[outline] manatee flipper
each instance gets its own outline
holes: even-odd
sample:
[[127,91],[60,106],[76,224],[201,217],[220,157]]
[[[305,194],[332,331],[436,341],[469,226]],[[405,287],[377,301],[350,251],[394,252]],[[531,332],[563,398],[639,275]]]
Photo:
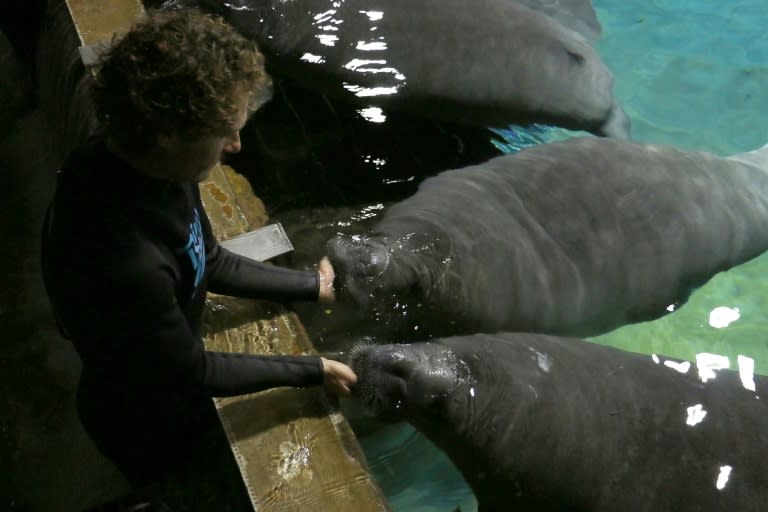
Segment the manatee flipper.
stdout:
[[609,116],[604,124],[597,130],[597,134],[612,138],[618,139],[629,140],[630,136],[631,124],[629,119],[622,107],[614,100]]
[[761,148],[751,151],[734,155],[727,157],[728,159],[740,162],[768,171],[768,143]]

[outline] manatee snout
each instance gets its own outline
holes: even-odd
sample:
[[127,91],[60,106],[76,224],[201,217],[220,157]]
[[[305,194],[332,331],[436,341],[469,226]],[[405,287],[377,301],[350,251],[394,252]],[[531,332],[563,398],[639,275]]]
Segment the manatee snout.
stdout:
[[327,253],[336,273],[336,288],[340,298],[350,300],[363,309],[369,309],[377,286],[381,286],[383,276],[390,262],[390,257],[387,247],[381,242],[369,236],[339,234],[329,240],[327,244]]
[[372,414],[382,419],[396,419],[406,405],[408,388],[408,381],[415,369],[418,361],[410,351],[407,345],[371,345],[356,350],[350,357],[349,366],[357,373],[358,380],[355,390],[355,395]]
[[357,396],[372,413],[381,419],[400,418],[441,414],[446,398],[455,392],[459,387],[471,385],[470,371],[466,364],[449,349],[439,343],[421,342],[408,344],[372,345],[363,347],[355,351],[350,358],[350,365],[358,377]]

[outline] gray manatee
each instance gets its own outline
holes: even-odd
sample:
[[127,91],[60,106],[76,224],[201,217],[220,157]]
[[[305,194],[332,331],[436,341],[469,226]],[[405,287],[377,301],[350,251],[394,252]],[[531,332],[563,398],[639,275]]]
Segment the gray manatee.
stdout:
[[437,339],[431,342],[400,345],[368,345],[353,352],[350,363],[359,377],[355,396],[380,419],[408,421],[447,454],[473,490],[481,512],[724,512],[765,512],[768,501],[768,473],[765,469],[765,454],[768,449],[768,383],[764,377],[724,370],[715,371],[676,361],[666,361],[576,339],[514,333]]
[[399,336],[447,335],[506,330],[582,336],[597,335],[627,323],[655,318],[665,313],[669,305],[686,299],[691,290],[718,272],[756,257],[768,248],[768,148],[727,158],[670,147],[586,136],[527,148],[517,153],[497,157],[479,165],[447,171],[423,181],[414,195],[387,208],[368,234],[334,236],[327,242],[328,253],[336,271],[340,301],[351,300],[361,310],[374,314]]
[[587,1],[567,1],[562,9],[547,2],[497,0],[378,0],[374,2],[317,0],[296,1],[274,0],[174,0],[171,5],[195,6],[220,15],[259,45],[266,57],[268,70],[277,78],[290,78],[308,89],[335,98],[348,100],[365,107],[395,109],[438,120],[485,127],[537,123],[555,125],[620,138],[629,138],[629,120],[613,96],[613,76],[587,38],[557,21],[556,17],[594,38],[596,18]]

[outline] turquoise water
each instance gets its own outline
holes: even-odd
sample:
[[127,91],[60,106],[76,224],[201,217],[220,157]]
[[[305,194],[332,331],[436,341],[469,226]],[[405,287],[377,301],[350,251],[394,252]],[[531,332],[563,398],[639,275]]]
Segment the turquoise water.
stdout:
[[[597,47],[616,76],[615,89],[633,123],[633,135],[637,140],[675,145],[683,148],[704,150],[723,155],[752,150],[768,143],[768,34],[768,4],[763,0],[721,2],[712,0],[633,2],[611,0],[594,3],[604,29],[604,37]],[[674,313],[653,322],[628,326],[593,340],[642,353],[656,353],[690,360],[703,351],[728,356],[733,368],[739,354],[754,358],[757,372],[768,373],[768,310],[765,306],[768,254],[718,275],[694,293],[687,303]],[[710,313],[719,306],[738,311],[739,318],[724,329],[710,326]]]
[[[706,0],[684,1],[662,0],[600,0],[593,2],[604,31],[598,49],[616,77],[615,92],[633,123],[633,139],[726,155],[751,150],[768,143],[768,21],[767,0]],[[768,374],[768,279],[768,254],[716,276],[673,313],[652,322],[627,326],[592,340],[632,351],[695,360],[698,354],[715,354],[727,357],[730,368],[736,369],[740,356],[753,359],[757,373]],[[449,512],[460,506],[463,512],[476,511],[476,502],[464,482],[445,457],[408,426],[397,426],[360,437],[373,471],[396,512]],[[491,135],[498,147],[511,149],[536,142],[572,136],[574,132],[536,129],[514,136],[497,131]],[[718,323],[717,312],[725,312],[731,321],[726,327]]]

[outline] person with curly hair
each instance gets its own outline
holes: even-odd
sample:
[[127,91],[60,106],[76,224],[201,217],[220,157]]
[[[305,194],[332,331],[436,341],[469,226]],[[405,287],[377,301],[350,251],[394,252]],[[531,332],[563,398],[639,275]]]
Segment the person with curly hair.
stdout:
[[349,366],[317,356],[264,356],[206,351],[201,338],[200,323],[207,292],[277,301],[334,301],[333,269],[325,257],[314,271],[290,269],[258,262],[229,252],[217,243],[200,200],[198,184],[225,153],[237,153],[241,145],[239,134],[250,114],[270,98],[271,83],[258,48],[219,18],[193,10],[157,10],[149,14],[105,51],[96,70],[92,94],[101,130],[68,157],[63,166],[46,220],[42,255],[45,286],[62,330],[72,341],[83,363],[76,401],[81,422],[99,449],[117,466],[135,488],[148,486],[184,463],[205,440],[212,405],[210,398],[250,393],[278,386],[304,387],[322,385],[332,393],[347,395],[357,378]]

